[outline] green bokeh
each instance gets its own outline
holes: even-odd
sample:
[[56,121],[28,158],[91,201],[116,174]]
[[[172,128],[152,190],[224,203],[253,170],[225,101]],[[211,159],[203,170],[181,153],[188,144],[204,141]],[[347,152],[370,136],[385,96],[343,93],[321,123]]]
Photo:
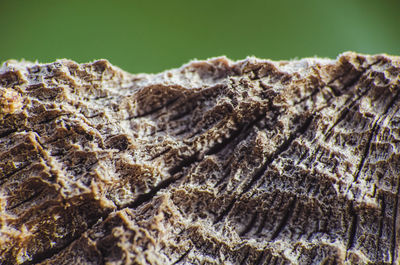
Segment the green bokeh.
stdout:
[[80,62],[86,62],[104,58],[130,72],[156,72],[179,66],[193,58],[202,59],[221,55],[225,55],[233,59],[242,59],[250,55],[278,60],[314,56],[335,58],[341,52],[349,50],[365,53],[386,53],[400,55],[400,1],[394,0],[283,0],[279,1],[241,0],[220,1],[216,0],[187,1],[169,0],[158,1],[142,0],[98,0],[94,1],[76,0],[67,1],[45,0],[0,0],[0,61],[15,59],[37,60],[41,62],[49,62],[59,58],[67,58]]

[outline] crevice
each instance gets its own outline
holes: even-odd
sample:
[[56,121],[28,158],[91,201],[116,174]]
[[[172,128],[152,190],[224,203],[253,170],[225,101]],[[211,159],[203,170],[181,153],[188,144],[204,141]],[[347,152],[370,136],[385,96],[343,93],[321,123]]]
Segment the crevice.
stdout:
[[[139,197],[133,202],[122,208],[126,207],[131,208],[135,208],[141,205],[146,202],[150,201],[156,194],[160,189],[166,188],[171,184],[179,178],[177,178],[171,177],[163,181],[149,192],[144,194],[139,195]],[[182,169],[187,167],[196,162],[200,161],[199,155],[200,154],[196,153],[195,154],[182,160],[182,161],[175,166],[168,170],[168,173],[172,176],[182,171]],[[214,150],[218,150],[213,145],[206,153],[206,154],[210,154]],[[248,126],[259,121],[263,116],[261,114],[260,116],[257,120],[252,123],[248,124]],[[222,219],[223,217],[224,216],[220,217]],[[229,211],[228,209],[227,214]],[[233,208],[233,203],[232,206]]]
[[24,200],[6,209],[8,210],[12,210],[20,206],[25,203],[30,201],[38,197],[43,191],[44,190],[41,190],[37,192],[30,196]]
[[141,114],[136,115],[136,116],[129,117],[125,120],[130,120],[140,118],[147,116],[149,116],[153,114],[158,112],[159,111],[164,108],[167,108],[176,102],[180,97],[175,97],[167,102],[163,105],[159,107],[157,107],[147,112],[145,112]]
[[[56,255],[61,252],[68,247],[82,236],[82,234],[91,229],[96,223],[99,218],[104,218],[108,216],[108,214],[112,211],[107,211],[102,214],[101,214],[90,224],[87,225],[89,226],[80,233],[75,236],[73,236],[68,240],[62,246],[51,248],[41,253],[36,254],[33,258],[32,260],[27,261],[21,264],[24,265],[35,264],[43,262],[43,261]],[[37,142],[43,151],[46,150],[43,146],[38,137],[35,137]],[[48,165],[48,161],[45,159],[46,166],[50,169],[50,173],[52,171],[51,167]],[[35,130],[34,132],[39,135]]]
[[[194,122],[195,123],[190,126],[196,131],[188,136],[188,140],[193,138],[197,135],[201,134],[202,132],[206,132],[211,130],[214,128],[216,128],[224,122],[224,118],[229,117],[229,114],[234,111],[233,107],[229,105],[229,112],[223,113],[221,118],[221,114],[217,112],[219,111],[214,109],[222,106],[220,105],[216,105],[214,106],[209,108],[205,113],[202,118]],[[210,115],[214,116],[218,114],[216,117],[212,117],[212,122],[208,124],[208,122],[204,123],[206,119],[210,119]],[[203,126],[199,126],[198,127],[199,123],[203,123]]]
[[233,198],[231,202],[225,210],[218,216],[214,222],[214,224],[219,223],[225,216],[229,214],[229,213],[232,209],[237,200],[237,198]]
[[[224,174],[222,178],[220,178],[214,186],[214,188],[217,188],[218,187],[227,179],[231,172],[231,169],[228,169],[226,173]],[[223,190],[218,191],[220,192]]]
[[171,264],[174,265],[175,265],[183,261],[188,254],[189,254],[192,249],[191,247],[190,249],[189,249],[186,251],[185,252],[182,256],[177,259],[179,260],[177,260],[173,263]]
[[37,264],[41,263],[47,259],[51,258],[57,255],[63,251],[65,249],[66,249],[79,239],[81,238],[81,237],[85,232],[90,230],[97,222],[100,218],[101,218],[105,219],[111,211],[107,212],[106,212],[102,215],[98,216],[98,218],[88,225],[88,227],[80,233],[75,236],[71,237],[65,244],[59,247],[52,248],[44,252],[37,254],[30,260],[20,264],[23,265],[28,265]]
[[383,112],[382,116],[385,116],[393,106],[396,102],[397,101],[399,100],[400,94],[400,88],[399,86],[398,91],[396,94],[389,103],[386,107],[384,113]]
[[195,108],[191,109],[188,109],[184,111],[180,112],[177,114],[173,116],[169,119],[169,122],[175,121],[180,119],[190,114]]
[[359,96],[353,101],[342,109],[337,120],[334,123],[327,131],[325,134],[325,141],[328,141],[332,135],[333,130],[338,124],[344,120],[350,111],[357,102],[370,91],[371,88],[370,88],[366,90]]
[[258,214],[259,213],[255,212],[252,217],[249,223],[245,228],[240,234],[241,237],[245,236],[254,226],[254,225],[256,222],[258,218]]
[[134,209],[147,202],[154,198],[158,192],[159,191],[166,188],[180,178],[177,178],[171,177],[165,180],[164,180],[152,189],[150,192],[139,195],[133,202],[127,204],[122,207],[118,207],[118,211],[124,208],[130,208]]
[[[2,178],[0,178],[0,181],[5,180],[11,177],[17,173],[23,170],[32,164],[32,162],[31,161],[27,161],[29,162],[24,165],[18,168],[12,172],[6,175]],[[3,184],[7,181],[5,181],[0,184]]]
[[161,156],[166,153],[172,149],[172,147],[167,147],[167,148],[151,157],[148,161],[151,161]]
[[209,149],[205,154],[208,155],[212,155],[217,153],[221,151],[227,146],[231,143],[234,143],[235,146],[246,137],[248,136],[248,131],[252,128],[260,121],[261,121],[264,116],[265,115],[258,115],[253,121],[243,125],[237,130],[233,132],[230,136],[220,143],[218,143]]
[[[51,258],[62,252],[65,249],[69,247],[73,243],[80,238],[81,234],[80,234],[76,236],[67,241],[66,244],[58,248],[53,248],[46,251],[47,252],[40,253],[34,256],[32,260],[28,261],[25,262],[20,265],[24,265],[37,264],[41,263],[47,259]],[[81,233],[83,234],[85,231]]]
[[[249,123],[233,133],[230,137],[221,143],[218,143],[211,147],[203,153],[206,155],[212,155],[217,153],[222,150],[228,145],[236,140],[239,141],[243,138],[239,137],[241,133],[244,137],[248,136],[247,131],[249,130],[258,122],[265,116],[263,115],[259,115],[253,122]],[[204,155],[200,155],[200,152],[197,152],[191,156],[186,158],[173,167],[168,171],[170,175],[173,175],[179,172],[184,168],[189,166],[194,163],[200,161]]]
[[340,96],[342,95],[342,91],[347,90],[345,89],[350,88],[357,84],[358,82],[362,77],[370,68],[374,64],[372,64],[368,66],[363,70],[357,74],[356,73],[355,77],[348,82],[342,85],[342,86],[340,89],[341,91],[330,85],[334,82],[347,75],[347,71],[346,73],[342,75],[337,77],[329,82],[328,85],[332,90],[332,91],[336,97]]
[[194,163],[199,161],[202,160],[198,158],[198,153],[195,153],[195,154],[191,156],[186,158],[181,161],[175,166],[168,170],[168,173],[172,176],[179,172],[184,168],[189,166]]
[[[376,61],[367,66],[357,74],[356,73],[355,77],[348,82],[342,85],[341,90],[345,90],[345,89],[353,87],[362,77],[363,75],[375,65],[381,62],[381,59],[377,59]],[[334,82],[339,79],[342,78],[347,75],[347,72],[345,72],[345,73],[335,78],[329,82],[328,81],[328,86],[330,86]],[[341,92],[336,90],[336,87],[333,92],[338,96],[342,95]]]
[[399,90],[386,107],[384,111],[380,116],[374,123],[365,148],[361,158],[361,160],[357,168],[356,172],[354,176],[353,182],[357,181],[359,176],[368,156],[372,141],[372,140],[377,133],[380,129],[380,122],[385,116],[393,106],[396,102],[400,94],[400,90]]
[[264,249],[257,258],[254,263],[254,265],[257,265],[262,264],[262,261],[264,257],[264,251],[265,253]]
[[232,208],[234,203],[245,193],[250,190],[250,189],[264,174],[268,167],[278,156],[289,148],[291,144],[299,135],[303,135],[307,130],[311,124],[313,119],[314,119],[314,115],[310,115],[300,127],[291,135],[289,137],[270,157],[256,173],[252,178],[249,183],[237,197],[231,203],[215,221],[214,224],[219,222],[230,212]]
[[54,117],[52,117],[48,119],[46,119],[38,123],[38,124],[42,125],[43,124],[51,123],[50,122],[55,120],[61,117],[68,115],[69,114],[64,113],[64,114],[57,115]]
[[357,229],[358,221],[358,216],[354,209],[353,202],[350,202],[349,209],[348,207],[349,214],[351,217],[351,221],[350,226],[348,230],[348,240],[346,248],[346,252],[350,249],[354,247]]
[[[317,87],[313,92],[293,104],[297,105],[313,97],[327,87],[333,92],[333,97],[338,97],[342,95],[342,92],[338,90],[334,87],[330,85],[339,79],[342,78],[348,74],[348,72],[345,72],[345,73],[339,76],[338,76],[331,80],[327,83],[322,84],[322,85]],[[351,80],[347,84],[343,84],[343,89],[353,86],[369,68],[368,66],[366,69],[359,73],[356,77]],[[318,77],[319,80],[322,81],[322,79],[318,70],[316,70]],[[371,66],[373,65],[372,63]]]
[[258,235],[261,233],[265,226],[266,221],[268,217],[269,213],[266,211],[263,216],[259,226],[256,232],[257,236]]
[[222,142],[216,144],[209,149],[205,154],[206,155],[212,155],[216,154],[221,151],[230,143],[235,140],[235,138],[239,136],[243,130],[245,128],[243,127],[242,127],[237,130],[232,132],[230,136],[222,141]]
[[[239,143],[246,139],[250,134],[247,132],[253,127],[264,118],[264,115],[259,115],[253,122],[248,124],[244,126],[239,136],[240,137],[237,137],[231,141],[233,147],[231,151],[231,153],[235,153],[235,149],[238,144]],[[214,188],[216,188],[222,184],[229,176],[232,170],[230,168],[226,170],[226,171],[222,178],[220,178],[214,186]],[[224,165],[224,169],[225,169],[229,166],[231,166],[230,163],[232,160],[234,156],[232,154],[227,160],[229,161]],[[219,191],[220,193],[223,189]]]
[[294,106],[298,105],[308,100],[308,99],[312,98],[322,90],[325,86],[325,85],[321,87],[318,87],[311,93],[307,96],[306,96],[298,101],[293,103]]
[[[219,106],[217,104],[219,93],[221,89],[225,89],[228,87],[225,85],[220,84],[207,88],[190,96],[185,98],[185,102],[192,102],[191,108],[183,113],[189,112],[189,113],[194,111],[197,107],[201,108],[195,113],[201,113],[205,114],[211,111],[215,108]],[[189,123],[190,123],[192,128],[196,128],[199,122],[204,120],[197,117],[191,119]],[[176,114],[172,119],[172,121],[182,118],[180,114]],[[188,137],[191,139],[203,129],[202,127],[197,130],[197,132]],[[212,103],[210,105],[206,104],[201,104],[204,102]],[[194,122],[193,124],[193,120],[197,120]]]
[[293,198],[286,209],[285,213],[282,219],[275,230],[272,234],[270,241],[271,241],[275,240],[282,231],[287,224],[289,220],[293,214],[294,210],[296,206],[296,198]]
[[279,155],[286,151],[290,147],[292,143],[299,135],[303,135],[307,130],[311,124],[314,117],[314,115],[310,115],[300,127],[292,134],[289,137],[282,145],[278,147],[276,151],[272,154],[270,156],[262,166],[251,179],[249,183],[243,190],[242,194],[243,194],[250,190],[251,187],[262,177],[269,166]]
[[[338,119],[335,121],[333,125],[329,128],[325,134],[325,141],[328,141],[332,135],[332,130],[343,120],[344,120],[347,115],[356,103],[364,96],[374,87],[370,86],[367,89],[359,95],[356,99],[346,106],[344,108],[341,112]],[[377,61],[373,63],[368,66],[355,78],[348,83],[347,84],[343,84],[342,90],[353,86],[358,83],[368,70],[370,70],[372,66],[380,62],[380,60],[377,60]],[[332,84],[330,83],[336,80],[334,80],[327,85]]]
[[355,174],[354,175],[353,182],[356,182],[358,179],[362,169],[365,163],[368,156],[372,141],[373,137],[374,136],[376,131],[379,131],[379,126],[377,125],[377,121],[376,121],[373,126],[370,134],[367,141],[366,146],[362,155],[360,163],[359,163]]

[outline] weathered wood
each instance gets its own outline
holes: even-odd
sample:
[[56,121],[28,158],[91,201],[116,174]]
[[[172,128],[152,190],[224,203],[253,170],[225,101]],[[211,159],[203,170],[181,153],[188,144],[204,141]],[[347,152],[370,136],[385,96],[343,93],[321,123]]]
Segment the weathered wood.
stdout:
[[399,264],[400,228],[399,194],[400,190],[400,58],[386,55],[369,56],[346,52],[336,60],[322,59],[309,59],[276,62],[251,58],[236,62],[223,58],[192,62],[180,68],[153,75],[127,73],[102,60],[86,65],[64,60],[48,64],[8,61],[0,69],[0,264],[327,264]]

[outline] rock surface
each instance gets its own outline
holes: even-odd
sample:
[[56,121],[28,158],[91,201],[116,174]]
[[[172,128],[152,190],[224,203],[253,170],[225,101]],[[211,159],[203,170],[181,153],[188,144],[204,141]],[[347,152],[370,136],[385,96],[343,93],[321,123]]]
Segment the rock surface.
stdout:
[[346,52],[335,60],[310,58],[301,60],[276,62],[252,58],[235,62],[222,58],[191,62],[183,67],[158,74],[129,74],[102,60],[86,65],[64,60],[48,64],[8,61],[0,69],[0,264],[400,264],[400,228],[399,192],[400,168],[400,57],[384,55],[369,56]]

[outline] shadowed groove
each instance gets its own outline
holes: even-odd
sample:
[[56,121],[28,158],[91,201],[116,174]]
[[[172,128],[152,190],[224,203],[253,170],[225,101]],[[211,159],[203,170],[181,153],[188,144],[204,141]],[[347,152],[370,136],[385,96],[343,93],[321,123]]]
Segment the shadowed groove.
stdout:
[[[333,130],[339,123],[345,119],[347,115],[357,102],[367,94],[373,87],[374,86],[369,86],[366,90],[361,93],[355,100],[350,102],[349,104],[346,103],[344,108],[339,115],[339,117],[327,131],[325,134],[325,141],[328,141],[332,135]],[[343,90],[345,90],[354,86],[358,83],[360,83],[361,78],[375,65],[381,62],[379,61],[382,61],[378,59],[377,61],[371,64],[364,69],[358,76],[348,83],[343,85],[342,91]]]
[[[32,163],[31,161],[27,161],[29,162],[27,163],[22,166],[18,168],[12,172],[8,174],[1,178],[0,177],[0,181],[5,180],[6,180],[14,175],[30,166]],[[5,181],[3,182],[1,183],[3,183],[7,182]]]
[[268,157],[266,161],[262,166],[262,167],[257,170],[256,173],[251,179],[249,183],[243,190],[242,194],[243,194],[250,190],[251,187],[262,177],[269,166],[277,157],[288,149],[296,138],[304,134],[311,124],[313,119],[314,119],[314,115],[309,115],[311,116],[307,117],[304,123],[300,125],[296,131],[290,135],[288,139],[284,141],[282,145],[278,147],[276,151]]
[[255,212],[252,217],[250,221],[243,231],[241,233],[240,231],[240,236],[242,237],[246,235],[247,233],[251,231],[251,230],[254,226],[257,220],[258,216],[258,212]]
[[254,263],[254,265],[258,265],[262,264],[262,263],[264,256],[264,251],[265,253],[264,249],[257,258]]
[[356,182],[358,179],[361,171],[365,163],[369,153],[371,145],[372,140],[377,131],[379,131],[379,127],[378,122],[377,120],[373,125],[367,141],[366,146],[363,153],[360,161],[357,167],[356,172],[354,175],[353,182]]
[[354,201],[350,201],[348,211],[351,218],[350,227],[349,225],[348,232],[348,239],[347,243],[346,248],[347,251],[354,247],[355,242],[356,238],[356,234],[357,230],[358,222],[359,217],[358,216],[354,209],[353,202]]
[[177,178],[171,177],[162,181],[149,192],[148,193],[140,194],[133,202],[118,208],[121,209],[126,208],[130,208],[134,209],[148,202],[153,199],[160,190],[166,188],[172,184],[177,180]]
[[8,210],[12,210],[19,207],[24,204],[36,198],[41,195],[41,194],[43,191],[43,189],[36,192],[32,195],[18,203],[6,209]]
[[125,120],[129,120],[141,118],[148,116],[149,116],[156,113],[165,108],[167,108],[176,102],[180,97],[175,97],[167,102],[163,105],[159,107],[154,108],[149,111],[137,115],[135,116],[129,117]]
[[219,223],[227,214],[228,216],[228,214],[232,209],[237,200],[235,197],[229,204],[227,208],[218,216],[214,222],[214,224]]
[[217,153],[224,149],[227,146],[232,143],[236,146],[238,143],[248,136],[249,136],[249,130],[250,130],[260,121],[264,118],[264,115],[258,115],[253,121],[249,122],[246,123],[240,126],[240,128],[231,133],[231,135],[220,143],[218,143],[211,148],[206,152],[206,155],[212,155]]
[[171,264],[174,265],[178,264],[183,261],[188,254],[189,254],[192,249],[193,248],[189,248],[182,256],[177,259],[179,260],[177,260],[173,263]]
[[353,182],[356,182],[358,179],[361,171],[364,166],[365,163],[369,153],[372,141],[375,135],[377,135],[379,130],[380,130],[380,126],[381,120],[385,119],[387,114],[392,107],[394,106],[398,99],[400,95],[400,88],[399,90],[391,100],[385,108],[384,112],[380,116],[373,124],[367,143],[361,158],[360,162],[357,167],[356,174],[355,172]]
[[281,220],[276,228],[272,233],[270,240],[271,241],[275,240],[279,235],[287,224],[293,214],[294,210],[296,206],[296,198],[293,198],[290,202],[286,209],[282,219]]

